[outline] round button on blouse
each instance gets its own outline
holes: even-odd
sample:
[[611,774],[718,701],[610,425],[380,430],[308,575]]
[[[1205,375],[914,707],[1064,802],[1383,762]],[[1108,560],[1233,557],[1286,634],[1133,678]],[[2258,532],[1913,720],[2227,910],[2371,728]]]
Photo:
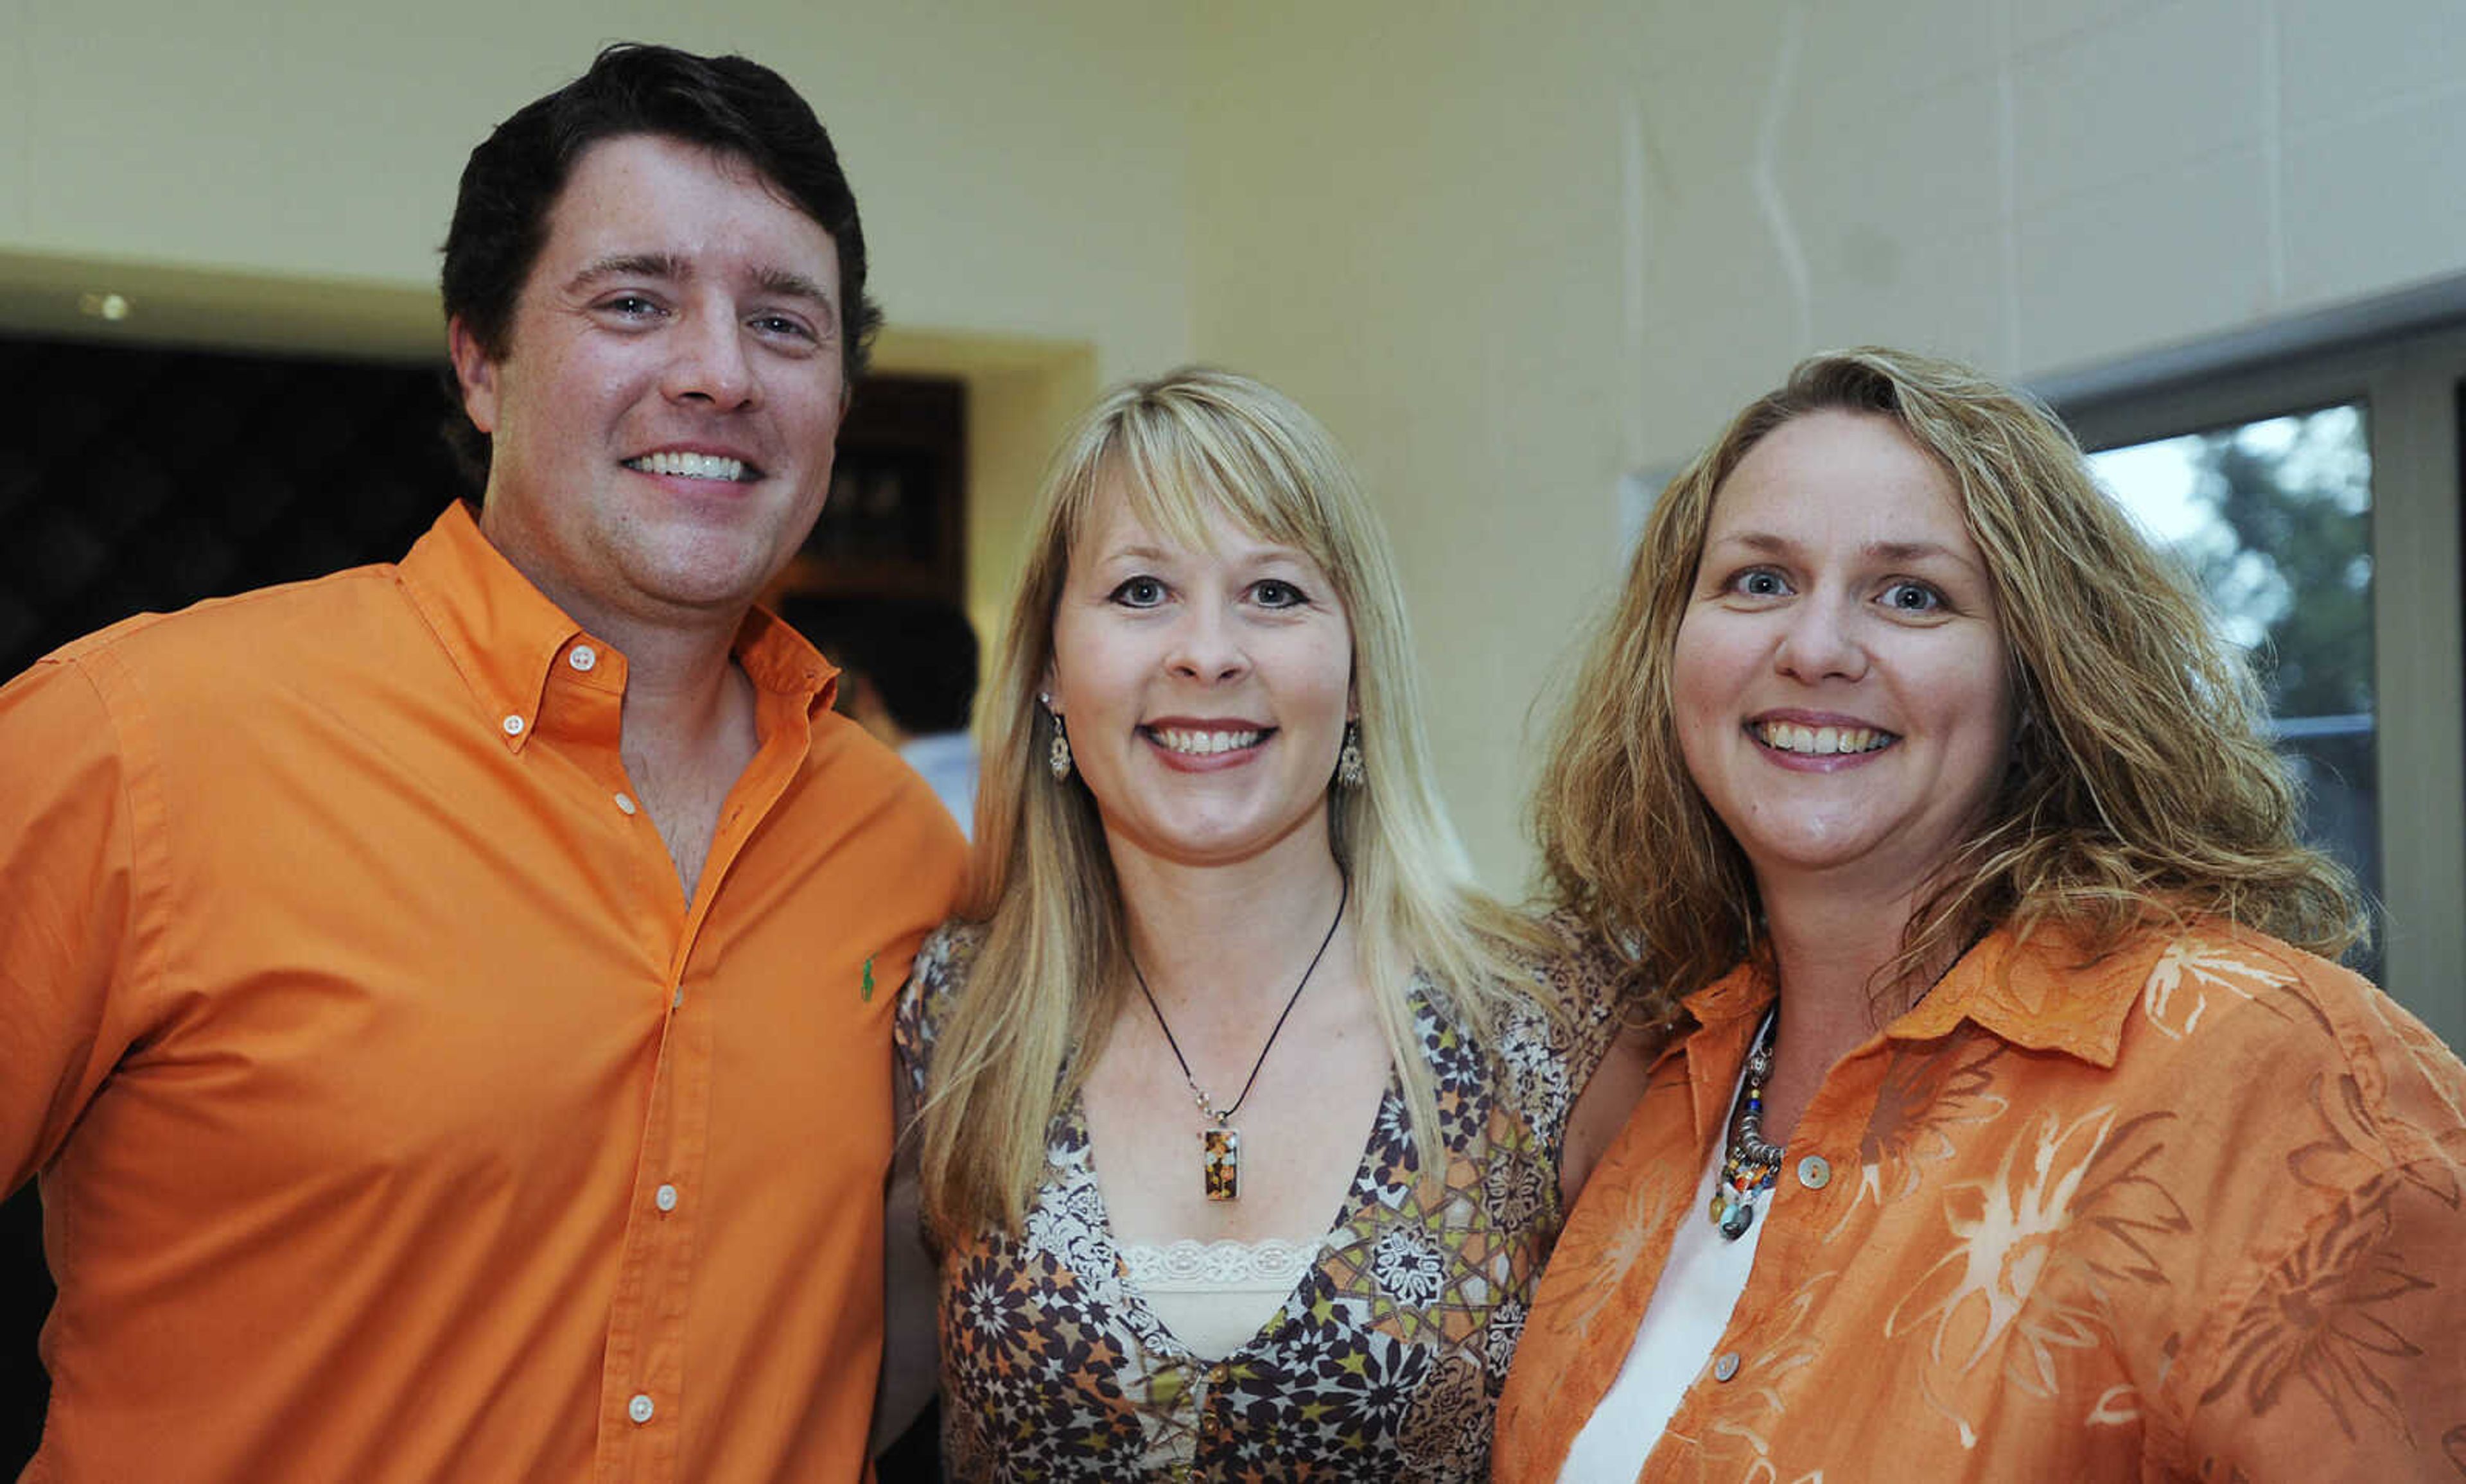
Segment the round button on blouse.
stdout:
[[672,1184],[662,1183],[655,1190],[654,1203],[657,1208],[663,1213],[673,1211],[678,1204],[679,1197],[676,1187]]
[[526,722],[519,713],[504,716],[502,723],[503,730],[508,737],[521,735],[526,728]]
[[1809,1189],[1823,1189],[1828,1182],[1831,1173],[1828,1161],[1818,1156],[1808,1156],[1801,1160],[1798,1166],[1798,1178],[1803,1186]]
[[636,1394],[628,1403],[627,1412],[632,1421],[638,1425],[645,1424],[652,1419],[655,1412],[655,1404],[648,1394]]
[[586,644],[577,644],[569,652],[568,663],[575,671],[588,672],[594,668],[598,658],[594,648]]
[[1725,1383],[1731,1380],[1737,1374],[1741,1360],[1737,1352],[1724,1352],[1715,1360],[1713,1373],[1716,1381]]

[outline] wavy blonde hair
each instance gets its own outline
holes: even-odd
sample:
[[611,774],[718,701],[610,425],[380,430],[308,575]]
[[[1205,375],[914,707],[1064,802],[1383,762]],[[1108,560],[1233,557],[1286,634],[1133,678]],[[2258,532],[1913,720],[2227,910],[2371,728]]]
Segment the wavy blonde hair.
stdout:
[[1434,790],[1401,594],[1383,531],[1330,435],[1301,408],[1262,383],[1219,370],[1189,368],[1110,392],[1075,426],[1047,474],[1029,552],[978,722],[981,770],[971,882],[959,915],[983,927],[966,988],[942,1021],[922,1114],[922,1169],[928,1212],[942,1230],[1017,1229],[1044,1175],[1048,1127],[1096,1059],[1129,980],[1125,914],[1094,798],[1076,776],[1057,784],[1045,764],[1053,726],[1038,693],[1051,663],[1053,620],[1074,546],[1105,487],[1121,489],[1143,525],[1200,550],[1215,514],[1265,541],[1304,551],[1327,574],[1352,628],[1352,670],[1367,784],[1328,793],[1331,837],[1339,866],[1349,873],[1361,969],[1405,1094],[1424,1171],[1440,1168],[1433,1082],[1415,1032],[1407,985],[1418,967],[1439,1012],[1483,1037],[1543,945],[1529,923],[1478,890]]
[[1758,441],[1790,419],[1825,410],[1889,417],[1950,474],[1964,525],[1989,570],[2016,686],[2015,758],[1979,829],[1947,860],[1876,986],[1886,991],[1934,968],[1997,924],[2060,926],[2094,959],[2146,921],[2215,912],[2333,957],[2368,932],[2360,897],[2344,870],[2297,839],[2298,796],[2263,728],[2264,706],[2247,662],[2218,641],[2201,600],[2096,484],[2069,431],[2037,401],[1955,363],[1871,347],[1811,357],[1745,411],[1666,488],[1648,522],[1616,609],[1595,639],[1555,736],[1533,812],[1554,894],[1629,956],[1630,985],[1641,1001],[1662,1009],[1764,949],[1757,887],[1744,856],[1687,774],[1672,712],[1670,663],[1721,484]]

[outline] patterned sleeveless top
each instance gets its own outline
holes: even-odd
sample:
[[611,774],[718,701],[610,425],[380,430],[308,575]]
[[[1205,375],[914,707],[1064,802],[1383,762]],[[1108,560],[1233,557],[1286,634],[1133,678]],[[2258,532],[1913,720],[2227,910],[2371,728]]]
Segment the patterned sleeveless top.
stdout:
[[[1609,959],[1598,951],[1572,953],[1536,978],[1536,1000],[1503,1016],[1494,1046],[1481,1046],[1434,1010],[1417,980],[1414,1023],[1435,1081],[1446,1168],[1421,1170],[1399,1081],[1392,1076],[1341,1212],[1308,1272],[1247,1343],[1214,1361],[1193,1355],[1157,1318],[1130,1274],[1109,1226],[1078,1099],[1060,1110],[1048,1134],[1047,1176],[1017,1238],[986,1229],[941,1252],[939,1312],[945,1465],[961,1481],[1202,1479],[1487,1481],[1493,1410],[1543,1265],[1562,1221],[1557,1175],[1569,1108],[1618,1032]],[[905,1073],[922,1104],[938,1020],[966,986],[978,932],[952,924],[926,940],[902,1001],[895,1029]],[[1537,1001],[1544,994],[1565,1001],[1564,1028]]]

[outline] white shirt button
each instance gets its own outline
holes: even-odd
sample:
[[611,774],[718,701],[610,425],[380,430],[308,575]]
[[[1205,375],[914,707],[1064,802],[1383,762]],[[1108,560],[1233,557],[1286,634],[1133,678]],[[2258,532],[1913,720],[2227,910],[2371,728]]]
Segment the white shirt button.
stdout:
[[[1716,1381],[1725,1383],[1737,1376],[1740,1363],[1739,1357],[1737,1352],[1724,1352],[1715,1360],[1713,1373]],[[647,1399],[637,1399],[647,1404]]]
[[619,792],[614,796],[615,804],[621,812],[629,816],[636,815],[639,805],[627,793]]
[[568,663],[577,672],[589,672],[594,668],[597,659],[595,648],[587,644],[577,644],[569,652]]
[[1810,1156],[1801,1160],[1798,1166],[1798,1177],[1804,1186],[1810,1189],[1823,1189],[1828,1182],[1831,1173],[1828,1161],[1820,1157]]
[[655,1412],[655,1404],[648,1394],[637,1394],[629,1401],[627,1409],[629,1417],[637,1425],[645,1424],[651,1420]]
[[508,737],[521,735],[526,729],[526,721],[519,713],[505,715],[502,723],[503,729]]
[[673,1211],[678,1204],[679,1197],[677,1189],[673,1184],[663,1183],[657,1187],[654,1197],[654,1204],[661,1212]]

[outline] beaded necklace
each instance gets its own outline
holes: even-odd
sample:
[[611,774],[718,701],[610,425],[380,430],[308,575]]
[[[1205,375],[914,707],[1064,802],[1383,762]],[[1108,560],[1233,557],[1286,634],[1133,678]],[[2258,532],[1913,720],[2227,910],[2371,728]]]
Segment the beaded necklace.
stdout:
[[1773,1189],[1785,1157],[1784,1148],[1761,1138],[1762,1096],[1772,1069],[1779,1006],[1768,1009],[1751,1047],[1730,1126],[1723,1167],[1710,1203],[1709,1216],[1725,1239],[1734,1241],[1744,1235],[1754,1222],[1757,1200]]

